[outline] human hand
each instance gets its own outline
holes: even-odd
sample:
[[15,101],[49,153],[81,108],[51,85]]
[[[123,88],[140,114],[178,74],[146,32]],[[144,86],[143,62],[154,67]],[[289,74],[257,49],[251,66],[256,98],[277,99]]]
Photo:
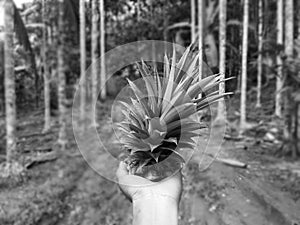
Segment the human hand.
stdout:
[[174,199],[178,203],[179,203],[182,191],[182,175],[180,170],[174,175],[159,182],[153,182],[145,178],[138,176],[134,175],[130,175],[127,166],[124,162],[121,162],[118,169],[116,173],[121,191],[123,192],[128,199],[133,200],[147,196],[152,195],[158,195],[168,197]]
[[118,169],[116,174],[118,179],[120,189],[125,195],[128,198],[133,202],[133,225],[151,225],[149,224],[163,225],[167,224],[172,225],[178,225],[178,207],[182,191],[182,175],[180,170],[174,175],[159,182],[153,182],[149,180],[139,176],[134,175],[130,175],[127,169],[127,165],[123,162],[121,162]]

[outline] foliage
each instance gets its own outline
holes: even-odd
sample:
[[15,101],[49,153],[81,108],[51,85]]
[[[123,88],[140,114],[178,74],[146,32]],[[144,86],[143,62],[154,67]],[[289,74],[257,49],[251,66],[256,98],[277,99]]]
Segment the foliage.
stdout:
[[[130,101],[120,101],[124,108],[122,112],[126,118],[125,122],[119,123],[119,129],[124,132],[120,142],[130,151],[129,161],[129,165],[137,166],[137,173],[143,170],[144,166],[151,165],[164,160],[173,153],[184,160],[183,153],[186,149],[192,149],[195,143],[194,137],[198,136],[198,132],[201,127],[200,123],[193,116],[199,111],[222,98],[230,93],[219,94],[219,91],[209,93],[211,90],[222,82],[221,75],[215,75],[209,76],[199,81],[197,79],[199,70],[197,65],[198,57],[191,51],[189,46],[177,63],[176,51],[174,46],[172,61],[170,62],[167,56],[165,56],[163,75],[162,78],[155,67],[152,72],[144,62],[139,67],[139,72],[141,73],[146,93],[135,83],[128,80],[130,86],[134,94]],[[199,97],[201,93],[203,96]]]
[[[168,41],[174,41],[177,32],[182,30],[181,34],[184,42],[189,44],[189,38],[190,2],[179,0],[160,0],[156,1],[142,0],[113,0],[105,2],[106,38],[106,51],[119,45],[133,41],[149,39],[164,39],[164,32],[167,30]],[[40,93],[42,89],[41,78],[37,86],[35,82],[37,77],[29,62],[35,62],[40,79],[44,69],[41,55],[42,51],[42,29],[43,25],[41,4],[41,0],[36,0],[23,6],[16,15],[15,20],[18,41],[23,47],[18,46],[15,50],[15,60],[17,84],[17,98],[19,110],[26,104],[31,107],[31,103],[35,96],[31,90],[37,89]],[[79,76],[79,38],[78,31],[79,0],[64,0],[65,27],[66,32],[65,39],[66,70],[67,84],[75,84]],[[283,55],[283,46],[276,45],[276,19],[276,0],[264,1],[264,15],[263,78],[263,88],[274,82],[277,67],[275,57],[279,54]],[[239,76],[241,64],[240,56],[242,9],[243,3],[236,0],[227,0],[227,27],[226,76]],[[57,25],[58,9],[56,0],[46,0],[46,24],[51,41],[47,45],[47,63],[50,68],[52,84],[56,83],[57,49]],[[255,90],[256,79],[257,45],[257,35],[256,31],[257,19],[257,1],[250,1],[250,11],[248,67],[248,86],[250,92]],[[295,56],[293,60],[285,60],[285,70],[288,75],[285,90],[290,89],[292,102],[296,108],[299,97],[298,84],[299,77],[297,72],[299,68],[297,58],[300,56]],[[206,18],[208,25],[208,30],[213,36],[218,48],[218,1],[206,1]],[[90,65],[91,30],[90,3],[86,1],[87,41],[87,65]],[[226,87],[227,91],[234,90],[238,87],[237,82],[230,82]],[[186,26],[173,29],[165,29],[181,23]],[[129,77],[134,77],[135,68],[131,67]],[[57,85],[53,85],[51,93],[56,93]],[[26,65],[26,70],[18,70]],[[35,61],[32,57],[30,52],[34,53]],[[295,11],[296,16],[298,4],[296,4]],[[295,24],[295,31],[299,25]],[[206,50],[210,46],[205,46]],[[214,70],[218,70],[217,66]]]

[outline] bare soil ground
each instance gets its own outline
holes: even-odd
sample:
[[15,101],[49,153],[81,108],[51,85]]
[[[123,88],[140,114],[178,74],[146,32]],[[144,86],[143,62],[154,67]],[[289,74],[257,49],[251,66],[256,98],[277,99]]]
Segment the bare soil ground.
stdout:
[[[204,172],[200,172],[198,167],[199,155],[195,155],[184,170],[184,190],[180,208],[180,224],[185,225],[189,224],[194,225],[200,224],[215,225],[223,224],[232,225],[269,225],[300,224],[300,162],[289,162],[267,155],[261,155],[259,149],[246,149],[236,148],[235,143],[230,141],[223,144],[220,157],[237,159],[249,165],[247,169],[235,168],[215,161],[210,168]],[[65,225],[91,225],[95,224],[112,225],[132,224],[131,203],[120,193],[116,184],[100,176],[89,167],[78,151],[70,124],[68,134],[70,142],[66,153],[57,153],[58,159],[34,165],[27,170],[25,175],[14,179],[0,179],[0,224],[7,224],[26,225],[37,224],[48,225],[52,224]],[[20,149],[20,154],[25,165],[34,157],[50,153],[40,152],[48,148],[51,153],[57,148],[55,144],[59,124],[55,123],[51,132],[47,134],[41,134],[42,126],[42,113],[37,113],[24,117],[19,123],[20,128],[18,132]],[[111,131],[111,127],[107,122],[107,116],[103,114],[99,129],[100,134],[108,135]],[[105,166],[105,158],[95,151],[94,158],[98,163]],[[109,105],[104,109],[109,112]],[[106,142],[113,141],[107,137]],[[113,168],[108,172],[114,174]],[[41,151],[34,151],[39,148]],[[0,154],[4,154],[3,149]]]

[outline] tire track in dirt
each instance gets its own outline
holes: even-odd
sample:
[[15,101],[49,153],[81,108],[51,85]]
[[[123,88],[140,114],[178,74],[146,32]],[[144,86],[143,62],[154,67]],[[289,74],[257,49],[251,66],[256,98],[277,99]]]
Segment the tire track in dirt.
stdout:
[[[131,216],[131,203],[122,195],[118,189],[117,184],[101,176],[90,167],[89,166],[79,181],[75,190],[70,195],[68,199],[69,210],[64,216],[64,217],[59,224],[64,225],[74,225],[78,224],[82,225],[105,224],[130,224],[132,219]],[[86,147],[90,157],[93,159],[92,166],[98,171],[102,171],[107,170],[111,177],[113,177],[116,170],[115,166],[109,164],[109,156],[105,149],[92,149],[92,145]],[[111,124],[104,122],[106,123],[101,124],[98,132],[102,135],[102,141],[105,141],[104,146],[117,147],[112,144],[112,131]],[[93,141],[87,134],[87,143],[92,143]]]
[[[254,176],[252,169],[251,162],[248,162],[251,168],[245,169],[240,169],[227,166],[215,161],[210,168],[203,173],[199,173],[198,169],[198,165],[200,158],[200,154],[195,154],[187,168],[186,177],[188,190],[184,190],[189,193],[187,198],[184,204],[191,204],[190,208],[192,208],[190,224],[223,224],[238,225],[243,224],[248,225],[259,224],[282,225],[297,224],[300,220],[299,214],[300,208],[290,197],[275,187],[273,187],[265,181]],[[222,147],[223,151],[219,155],[225,158],[229,157],[234,158],[234,152],[230,152],[233,144],[228,142]]]
[[[180,207],[180,216],[179,220],[181,225],[195,225],[199,224],[216,225],[222,224],[235,225],[245,225],[262,224],[278,225],[291,224],[298,219],[297,214],[299,207],[294,204],[291,200],[278,190],[259,179],[251,175],[251,169],[246,170],[229,167],[215,161],[210,168],[204,172],[199,172],[198,164],[199,160],[199,154],[195,154],[187,166],[184,171],[185,178],[184,191]],[[70,196],[68,202],[70,209],[63,219],[59,224],[63,225],[84,224],[131,224],[131,205],[118,190],[116,184],[101,177],[91,169],[87,169],[83,176],[79,181],[75,190]],[[111,152],[118,152],[118,142],[112,138],[112,129],[111,124],[106,123],[101,126],[100,132],[104,137]],[[113,175],[115,171],[114,165],[107,165],[108,159],[107,154],[103,154],[91,149],[91,153],[96,165],[102,170],[106,168]],[[233,153],[228,153],[228,146],[223,146],[222,158],[234,155]]]

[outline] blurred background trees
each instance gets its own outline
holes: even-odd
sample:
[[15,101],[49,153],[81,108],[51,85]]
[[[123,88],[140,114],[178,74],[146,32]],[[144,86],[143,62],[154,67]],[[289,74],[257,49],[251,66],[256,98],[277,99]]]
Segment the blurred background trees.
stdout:
[[[44,132],[51,128],[51,116],[60,115],[60,129],[59,142],[64,146],[67,142],[65,132],[65,119],[67,112],[67,107],[71,105],[73,93],[79,78],[86,79],[85,70],[100,57],[100,67],[92,67],[93,95],[96,99],[96,87],[102,85],[101,98],[114,97],[125,84],[124,77],[135,77],[134,66],[125,69],[114,76],[104,86],[105,78],[104,53],[117,46],[139,40],[165,40],[187,46],[197,38],[201,57],[214,73],[222,73],[227,78],[233,76],[237,78],[220,87],[220,91],[235,91],[237,96],[231,99],[233,107],[226,120],[230,120],[235,115],[242,131],[247,125],[246,121],[260,122],[251,110],[256,106],[257,114],[262,113],[270,119],[285,123],[283,153],[295,157],[299,154],[299,91],[299,43],[300,35],[299,2],[291,0],[286,1],[278,0],[263,1],[213,0],[200,1],[164,0],[151,1],[147,0],[89,0],[85,1],[73,0],[37,0],[15,7],[12,0],[1,0],[1,11],[5,10],[4,4],[9,5],[1,17],[5,14],[5,23],[1,20],[0,39],[0,105],[1,115],[6,115],[8,126],[10,122],[14,128],[7,127],[7,138],[12,138],[7,150],[15,148],[13,143],[16,126],[14,120],[14,92],[16,96],[16,108],[19,116],[36,108],[43,107],[45,118]],[[82,90],[82,114],[85,110],[85,94]],[[219,108],[219,115],[226,115],[222,104]],[[204,77],[207,72],[202,70]],[[14,28],[14,35],[10,34]],[[102,76],[96,76],[99,72]]]

